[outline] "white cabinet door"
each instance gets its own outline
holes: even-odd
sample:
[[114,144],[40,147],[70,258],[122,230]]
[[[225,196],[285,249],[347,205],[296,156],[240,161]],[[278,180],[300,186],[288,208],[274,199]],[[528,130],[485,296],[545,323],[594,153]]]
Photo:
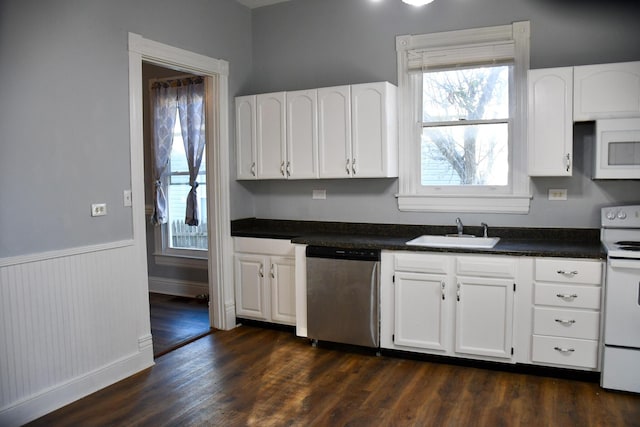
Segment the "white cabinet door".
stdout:
[[318,135],[317,112],[317,89],[300,91],[286,92],[286,105],[287,111],[286,122],[287,130],[286,137],[287,152],[285,170],[288,179],[306,179],[319,177],[318,166]]
[[546,69],[530,70],[528,79],[529,89],[529,109],[528,114],[529,176],[572,176],[573,144],[573,67],[567,67]]
[[268,295],[265,291],[265,266],[268,265],[268,257],[250,254],[239,254],[235,256],[235,278],[236,284],[235,288],[236,298],[236,314],[240,316],[247,316],[256,319],[267,320],[269,317],[267,299]]
[[458,277],[456,299],[455,352],[460,353],[509,359],[511,355],[513,335],[513,280],[503,279]]
[[436,350],[446,350],[446,308],[447,300],[446,277],[442,275],[404,272],[395,272],[395,328],[393,341],[395,345]]
[[632,62],[591,65],[574,67],[574,121],[584,121],[608,118],[639,117],[640,113],[640,61]]
[[271,257],[270,275],[271,287],[271,317],[273,321],[294,325],[296,321],[295,296],[295,259],[288,257]]
[[277,93],[262,94],[257,95],[256,102],[257,168],[257,174],[259,179],[284,179],[286,174],[285,168],[286,164],[285,155],[286,157],[285,100],[285,92],[279,92]]
[[237,164],[237,179],[257,179],[256,168],[256,95],[238,97],[235,99]]
[[318,89],[318,115],[319,159],[319,172],[320,178],[343,178],[350,177],[352,173],[351,166],[351,104],[350,85]]
[[397,162],[396,87],[386,82],[352,85],[351,90],[352,143],[351,150],[351,177],[390,177],[397,176]]

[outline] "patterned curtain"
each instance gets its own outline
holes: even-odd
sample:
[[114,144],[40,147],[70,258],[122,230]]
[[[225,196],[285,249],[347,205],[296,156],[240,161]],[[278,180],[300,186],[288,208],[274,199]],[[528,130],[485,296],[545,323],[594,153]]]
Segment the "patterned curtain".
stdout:
[[154,212],[151,219],[152,223],[158,225],[166,223],[168,218],[167,213],[167,201],[164,189],[173,140],[173,131],[175,122],[177,103],[177,88],[167,83],[160,82],[152,84],[151,93],[153,109],[153,177],[155,185],[154,200]]
[[187,197],[185,223],[192,226],[199,226],[199,215],[197,191],[198,183],[197,178],[202,160],[203,152],[205,146],[204,105],[204,82],[202,78],[183,79],[177,89],[178,109],[182,135],[189,171],[189,183],[191,189]]

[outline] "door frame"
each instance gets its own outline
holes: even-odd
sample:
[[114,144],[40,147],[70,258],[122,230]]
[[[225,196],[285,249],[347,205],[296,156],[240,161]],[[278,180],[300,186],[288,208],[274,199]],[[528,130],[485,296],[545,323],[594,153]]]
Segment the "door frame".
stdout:
[[[207,164],[214,166],[207,169],[207,184],[211,183],[207,200],[209,217],[208,226],[209,243],[208,258],[208,285],[210,297],[209,316],[211,326],[220,329],[230,329],[235,327],[235,309],[233,275],[233,247],[230,228],[229,159],[228,88],[228,74],[229,66],[227,61],[215,59],[147,39],[135,33],[129,33],[129,101],[130,123],[131,179],[133,198],[133,237],[142,259],[146,259],[146,233],[144,201],[144,178],[142,84],[142,61],[203,76],[207,79],[206,91],[207,139],[211,144],[207,152]],[[148,292],[148,282],[145,282],[145,291]],[[144,264],[145,275],[147,268]]]

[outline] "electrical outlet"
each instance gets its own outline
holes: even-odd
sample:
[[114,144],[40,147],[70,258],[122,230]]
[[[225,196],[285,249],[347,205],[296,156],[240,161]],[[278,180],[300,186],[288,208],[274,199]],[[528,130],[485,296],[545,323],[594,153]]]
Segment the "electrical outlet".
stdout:
[[326,190],[322,189],[323,190],[313,190],[312,193],[312,199],[317,200],[325,200],[326,198]]
[[106,203],[99,203],[95,204],[91,204],[91,216],[94,217],[101,216],[105,216],[107,213],[107,208]]
[[123,202],[125,207],[131,207],[132,205],[132,191],[130,190],[124,190],[123,195]]
[[549,189],[548,192],[548,200],[555,201],[566,201],[567,199],[567,189]]

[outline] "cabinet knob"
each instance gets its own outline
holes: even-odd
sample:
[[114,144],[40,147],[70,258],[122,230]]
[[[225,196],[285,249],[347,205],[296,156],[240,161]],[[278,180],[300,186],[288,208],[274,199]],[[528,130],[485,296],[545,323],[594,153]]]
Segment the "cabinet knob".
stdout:
[[256,176],[256,173],[255,168],[256,164],[254,161],[251,165],[250,170],[252,176]]
[[270,271],[270,275],[272,279],[275,279],[274,265],[272,264],[271,263]]
[[350,175],[350,159],[346,159],[346,163],[345,168],[347,175]]
[[286,168],[286,174],[288,178],[291,174],[290,161],[287,161]]
[[258,273],[261,278],[265,277],[264,276],[264,271],[263,266],[264,265],[260,264],[259,271]]
[[565,159],[566,167],[566,171],[569,172],[571,166],[571,162],[570,155],[571,154],[567,153]]
[[356,159],[354,157],[352,160],[352,173],[354,177],[356,174],[356,166],[355,168],[356,163]]
[[280,168],[281,175],[284,176],[285,176],[285,163],[286,162],[282,161]]

